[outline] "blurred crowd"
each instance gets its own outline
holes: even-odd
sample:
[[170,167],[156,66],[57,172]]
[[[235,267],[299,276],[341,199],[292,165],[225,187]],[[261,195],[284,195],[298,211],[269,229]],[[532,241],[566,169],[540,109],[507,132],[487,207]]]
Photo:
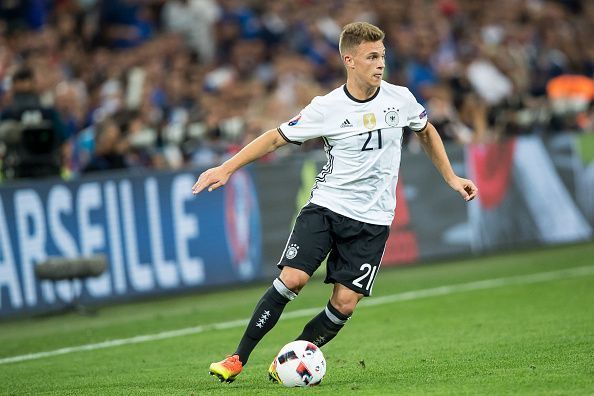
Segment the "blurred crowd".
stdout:
[[[594,1],[581,0],[434,0],[367,1],[345,0],[4,0],[0,2],[0,114],[6,119],[36,121],[26,105],[49,109],[54,138],[42,141],[56,149],[51,153],[63,177],[75,177],[84,173],[104,170],[142,168],[173,169],[189,166],[207,166],[221,162],[263,131],[275,127],[293,116],[313,98],[344,83],[345,73],[337,48],[341,26],[353,21],[370,21],[386,31],[386,81],[409,87],[428,112],[443,138],[464,144],[495,141],[511,135],[593,131],[594,61]],[[24,175],[11,169],[24,159],[14,157],[24,144],[6,123],[0,126],[1,151],[5,179]],[[31,164],[43,156],[32,149]],[[315,140],[304,148],[317,148]],[[291,149],[285,148],[275,155],[282,155]],[[41,143],[28,141],[33,148]]]

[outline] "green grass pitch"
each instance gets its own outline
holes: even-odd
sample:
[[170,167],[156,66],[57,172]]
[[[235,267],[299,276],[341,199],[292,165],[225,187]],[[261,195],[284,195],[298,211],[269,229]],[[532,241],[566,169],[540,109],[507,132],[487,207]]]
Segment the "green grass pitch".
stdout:
[[[279,348],[298,334],[311,315],[302,314],[305,309],[322,310],[331,290],[319,277],[314,278],[285,312],[298,312],[281,320],[256,349],[244,371],[233,384],[221,384],[208,375],[208,364],[233,351],[243,331],[241,324],[226,323],[247,318],[267,284],[228,291],[147,301],[101,308],[97,316],[67,315],[0,322],[0,395],[201,395],[324,394],[349,393],[365,395],[412,394],[498,394],[569,395],[594,394],[594,243],[540,250],[525,251],[437,264],[381,270],[374,287],[374,297],[366,299],[337,338],[323,348],[329,368],[321,386],[308,389],[289,389],[267,382],[267,367]],[[5,358],[138,336],[225,322],[226,328],[203,327],[184,335],[93,350],[78,351],[17,362],[6,362]]]

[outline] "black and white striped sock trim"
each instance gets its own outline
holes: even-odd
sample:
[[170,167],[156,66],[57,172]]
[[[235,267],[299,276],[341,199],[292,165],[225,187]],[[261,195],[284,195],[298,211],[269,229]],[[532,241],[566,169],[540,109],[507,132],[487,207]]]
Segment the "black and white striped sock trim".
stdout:
[[345,315],[341,313],[328,302],[328,303],[324,310],[326,315],[330,320],[331,321],[337,325],[344,325],[350,318],[350,316]]
[[277,292],[286,298],[290,300],[292,300],[296,298],[297,294],[292,291],[286,287],[284,283],[278,278],[277,278],[273,281],[273,285]]

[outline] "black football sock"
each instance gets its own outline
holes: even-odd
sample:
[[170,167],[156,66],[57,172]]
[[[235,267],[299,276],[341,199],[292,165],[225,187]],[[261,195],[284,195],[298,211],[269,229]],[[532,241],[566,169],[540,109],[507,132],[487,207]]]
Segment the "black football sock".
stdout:
[[309,322],[305,326],[302,333],[297,338],[297,340],[303,340],[311,342],[320,347],[324,345],[334,338],[350,317],[350,315],[346,315],[341,313],[328,302],[328,303],[324,310],[321,312]]
[[247,363],[249,356],[258,343],[265,335],[269,331],[274,327],[281,315],[287,303],[295,298],[297,294],[287,288],[281,280],[278,278],[273,281],[273,285],[266,291],[258,303],[253,313],[250,321],[239,344],[235,354],[239,355],[239,359],[244,366]]

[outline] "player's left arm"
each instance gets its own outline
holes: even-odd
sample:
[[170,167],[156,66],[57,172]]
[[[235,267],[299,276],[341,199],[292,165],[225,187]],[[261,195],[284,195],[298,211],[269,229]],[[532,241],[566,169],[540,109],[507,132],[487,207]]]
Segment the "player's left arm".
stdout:
[[476,185],[470,180],[457,176],[453,170],[441,138],[433,125],[428,122],[425,128],[421,131],[417,133],[424,150],[427,154],[439,172],[450,187],[459,193],[463,197],[465,201],[469,201],[475,198],[478,192]]

